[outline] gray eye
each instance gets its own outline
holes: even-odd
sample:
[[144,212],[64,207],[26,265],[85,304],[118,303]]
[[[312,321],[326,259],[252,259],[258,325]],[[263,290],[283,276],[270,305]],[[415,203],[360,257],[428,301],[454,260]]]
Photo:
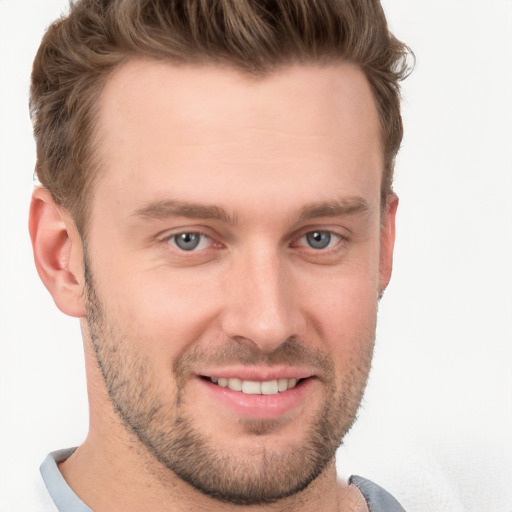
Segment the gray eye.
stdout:
[[196,249],[199,245],[203,236],[199,233],[181,233],[173,237],[175,245],[179,248],[185,251],[190,251]]
[[318,249],[324,249],[330,245],[331,241],[331,233],[323,231],[314,231],[306,234],[306,240],[308,244],[311,248]]

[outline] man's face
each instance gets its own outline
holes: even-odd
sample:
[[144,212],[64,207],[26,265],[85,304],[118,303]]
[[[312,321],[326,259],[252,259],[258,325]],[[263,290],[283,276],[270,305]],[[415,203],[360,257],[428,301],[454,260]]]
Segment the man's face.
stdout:
[[[348,64],[291,67],[258,81],[226,69],[211,67],[177,67],[164,63],[132,61],[115,72],[101,97],[98,129],[99,157],[103,165],[92,200],[87,249],[89,331],[111,400],[125,425],[164,466],[201,491],[224,501],[248,504],[269,502],[304,489],[333,459],[337,445],[354,420],[369,372],[374,339],[378,296],[389,276],[382,270],[380,192],[382,166],[376,109],[364,74]],[[384,240],[386,258],[390,259],[392,242]],[[392,223],[393,211],[384,218]]]

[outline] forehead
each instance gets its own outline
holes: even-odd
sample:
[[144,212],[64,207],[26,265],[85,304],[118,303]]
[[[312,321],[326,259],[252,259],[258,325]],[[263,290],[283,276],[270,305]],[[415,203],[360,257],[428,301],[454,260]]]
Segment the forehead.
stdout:
[[298,65],[281,69],[266,77],[253,78],[231,69],[213,66],[178,66],[163,62],[131,60],[113,72],[101,96],[97,134],[102,168],[99,184],[111,198],[121,204],[130,200],[161,199],[177,190],[191,192],[194,200],[207,201],[223,198],[227,188],[238,191],[241,195],[259,193],[270,199],[285,188],[301,197],[319,183],[332,188],[333,180],[340,184],[343,193],[356,195],[361,191],[349,189],[356,182],[379,192],[382,168],[377,110],[368,82],[360,69],[347,63],[323,65]]

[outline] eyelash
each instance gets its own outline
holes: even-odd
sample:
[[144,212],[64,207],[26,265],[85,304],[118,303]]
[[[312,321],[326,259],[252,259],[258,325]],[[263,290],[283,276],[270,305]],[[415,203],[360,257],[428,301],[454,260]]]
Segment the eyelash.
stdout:
[[[311,230],[304,232],[299,237],[294,239],[289,247],[304,247],[311,250],[316,254],[334,252],[338,245],[348,240],[346,236],[331,230],[320,229],[316,230]],[[215,244],[215,240],[204,232],[190,230],[192,231],[182,231],[166,237],[164,242],[173,246],[178,251],[184,253],[195,253],[212,248],[210,247],[200,247],[204,242],[209,240],[211,244]],[[310,235],[329,236],[328,244],[324,247],[312,247],[306,238]],[[188,250],[180,246],[178,242],[179,238],[188,235],[190,238],[199,237],[198,245],[192,247]],[[306,243],[300,244],[299,242],[304,239]],[[221,248],[222,246],[219,242],[218,247]],[[187,244],[187,239],[183,241]],[[331,242],[334,238],[334,243]]]
[[[166,237],[165,241],[168,243],[173,245],[175,249],[181,252],[187,253],[188,252],[192,253],[193,252],[198,252],[197,246],[190,249],[191,250],[184,249],[178,245],[177,241],[180,236],[182,237],[186,235],[193,236],[198,236],[200,239],[198,243],[198,246],[205,242],[207,240],[214,241],[211,237],[206,234],[199,231],[181,231],[183,232],[176,233]],[[198,250],[204,250],[208,248],[202,248]]]
[[[316,252],[327,252],[334,249],[340,243],[344,240],[347,240],[343,236],[336,232],[329,230],[322,230],[317,230],[309,231],[300,236],[297,240],[297,242],[304,239],[307,240],[308,236],[320,235],[322,237],[327,235],[329,238],[326,247],[312,247],[308,241],[303,245],[308,247]],[[335,241],[335,243],[331,245],[333,238]]]

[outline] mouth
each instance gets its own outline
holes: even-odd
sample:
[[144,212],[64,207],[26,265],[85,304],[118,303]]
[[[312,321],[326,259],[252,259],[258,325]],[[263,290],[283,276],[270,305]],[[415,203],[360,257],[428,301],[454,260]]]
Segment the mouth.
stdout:
[[302,411],[310,402],[310,398],[320,390],[315,373],[311,371],[287,368],[279,369],[257,368],[233,368],[196,374],[206,394],[206,403],[212,406],[216,403],[226,407],[238,418],[255,419],[261,420],[289,417],[296,411]]
[[203,376],[203,378],[220,387],[225,388],[248,395],[276,395],[292,389],[299,385],[304,379],[289,378],[283,378],[264,381],[244,380],[238,378],[208,377]]

